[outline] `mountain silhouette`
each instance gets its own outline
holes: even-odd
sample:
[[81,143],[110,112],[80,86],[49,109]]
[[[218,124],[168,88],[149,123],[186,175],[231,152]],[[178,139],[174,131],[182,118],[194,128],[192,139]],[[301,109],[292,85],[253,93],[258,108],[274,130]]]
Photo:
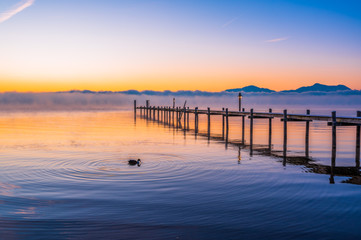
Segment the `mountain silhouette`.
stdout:
[[262,88],[252,85],[247,86],[242,88],[228,89],[224,91],[229,92],[262,92],[269,93],[274,92],[276,91],[266,88]]
[[293,92],[297,93],[312,92],[329,92],[342,91],[346,91],[351,90],[351,89],[344,85],[326,85],[318,83],[315,83],[315,84],[311,86],[307,86],[301,87],[295,90],[285,90],[280,92]]

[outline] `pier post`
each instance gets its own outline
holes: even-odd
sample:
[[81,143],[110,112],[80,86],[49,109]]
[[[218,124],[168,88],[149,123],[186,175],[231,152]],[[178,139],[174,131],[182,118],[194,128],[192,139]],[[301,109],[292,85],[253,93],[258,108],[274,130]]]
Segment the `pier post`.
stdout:
[[184,123],[184,127],[183,125],[184,130],[186,130],[186,108],[184,105],[183,114],[184,115],[183,118],[184,122],[183,120]]
[[336,123],[337,125],[336,118],[336,111],[333,111],[332,114],[332,149],[331,164],[331,168],[330,183],[333,184],[334,184],[334,170],[336,163]]
[[156,111],[156,107],[154,105],[153,107],[153,121],[155,121],[156,117],[155,118],[156,113],[155,115]]
[[[269,117],[269,137],[268,141],[269,149],[271,152],[272,146],[272,117]],[[270,108],[269,107],[269,111],[270,115],[272,113],[272,109]]]
[[160,118],[160,122],[163,122],[163,118],[164,112],[163,111],[163,107],[159,107],[162,109],[160,109],[160,113],[161,117]]
[[242,103],[242,95],[240,91],[238,95],[239,105],[239,113],[241,111]]
[[168,126],[169,124],[169,116],[170,112],[169,111],[169,107],[168,106],[166,107],[167,111],[167,119],[166,120]]
[[[356,167],[359,168],[360,166],[360,127],[361,129],[360,125],[357,125],[356,128]],[[361,111],[357,111],[357,117],[361,117]]]
[[145,113],[146,117],[145,115],[146,119],[148,119],[148,110],[149,104],[149,100],[146,100],[146,107],[145,111],[146,109],[146,115]]
[[224,117],[225,119],[224,112],[224,108],[222,108],[222,139],[224,139],[224,134],[225,128],[224,130],[225,125],[225,121]]
[[[245,142],[245,115],[243,115],[242,118],[242,143],[244,146]],[[245,112],[245,108],[242,108],[242,112]]]
[[165,108],[163,105],[162,109],[163,109],[162,113],[163,111],[163,116],[162,121],[164,125],[165,123],[166,115]]
[[252,153],[253,147],[253,114],[254,112],[253,111],[255,110],[251,109],[250,112],[250,148]]
[[168,121],[169,125],[171,125],[172,115],[171,111],[171,107],[169,105],[168,109],[169,113],[169,117]]
[[207,135],[209,140],[210,136],[210,109],[208,106],[207,111],[207,124],[208,122],[207,127]]
[[151,119],[151,106],[149,106],[147,112],[148,110],[148,120]]
[[169,117],[170,113],[169,108],[170,107],[166,106],[166,122],[168,126],[169,122]]
[[169,124],[169,118],[170,112],[169,111],[169,107],[166,107],[166,112],[167,116],[166,114],[167,119],[166,117],[166,123]]
[[172,111],[172,125],[174,128],[175,124],[175,99],[174,99]]
[[283,122],[284,127],[283,134],[284,132],[283,136],[284,134],[283,141],[283,155],[284,159],[283,163],[284,167],[286,165],[287,149],[287,112],[286,108],[283,112]]
[[163,105],[162,110],[162,114],[163,112],[162,117],[162,122],[164,125],[165,121],[165,108]]
[[157,120],[159,123],[160,117],[160,108],[158,105],[157,110]]
[[178,129],[179,125],[179,111],[177,106],[176,111],[176,126]]
[[134,118],[136,118],[136,117],[137,111],[136,113],[137,107],[136,100],[134,100]]
[[198,107],[195,107],[195,132],[197,135],[198,131]]
[[187,113],[187,130],[190,130],[189,122],[190,120],[189,121],[189,116],[190,112],[189,111],[189,107],[187,107],[188,112]]
[[226,122],[226,143],[228,143],[229,131],[229,121],[228,116],[229,118],[228,113],[228,108],[226,108],[226,116],[225,114]]
[[[305,138],[305,154],[308,159],[309,157],[309,135],[310,121],[306,121],[306,131],[305,135],[306,133]],[[308,115],[310,115],[310,110],[307,110],[306,113]]]

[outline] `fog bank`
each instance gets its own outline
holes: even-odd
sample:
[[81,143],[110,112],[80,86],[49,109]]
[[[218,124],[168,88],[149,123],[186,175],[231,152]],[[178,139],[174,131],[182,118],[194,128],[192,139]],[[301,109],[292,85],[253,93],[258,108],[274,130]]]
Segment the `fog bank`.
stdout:
[[[185,101],[187,101],[186,106],[193,108],[197,106],[201,108],[221,109],[224,107],[230,110],[238,110],[238,93],[215,96],[180,96],[182,95],[172,96],[171,95],[163,96],[145,95],[147,94],[136,95],[120,93],[83,93],[79,92],[67,93],[25,93],[9,92],[7,93],[0,93],[0,111],[55,111],[100,110],[131,110],[133,107],[133,101],[137,99],[137,106],[145,105],[145,101],[149,99],[152,106],[172,106],[173,102],[172,100],[175,96],[177,106],[183,106]],[[272,108],[276,111],[281,111],[288,108],[290,113],[302,113],[307,109],[313,110],[313,113],[320,112],[328,113],[333,110],[344,112],[346,111],[353,116],[356,110],[361,110],[361,95],[321,95],[291,94],[279,95],[266,94],[264,95],[245,95],[242,100],[242,106],[248,110],[253,107],[257,111],[268,111],[268,108]]]

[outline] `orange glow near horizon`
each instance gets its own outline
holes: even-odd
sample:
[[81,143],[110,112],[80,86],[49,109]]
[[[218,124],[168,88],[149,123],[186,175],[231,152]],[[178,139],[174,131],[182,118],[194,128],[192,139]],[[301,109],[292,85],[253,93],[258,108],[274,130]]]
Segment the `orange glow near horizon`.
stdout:
[[278,91],[298,88],[304,86],[308,86],[318,82],[319,83],[331,85],[343,84],[353,89],[361,90],[361,86],[358,73],[351,74],[346,78],[341,70],[336,69],[332,71],[324,73],[315,70],[307,72],[293,69],[281,73],[273,72],[271,68],[264,72],[254,73],[240,73],[227,71],[225,73],[214,71],[202,74],[200,72],[192,74],[165,74],[142,76],[112,78],[110,77],[103,79],[101,77],[95,78],[77,78],[63,80],[59,79],[48,80],[42,79],[33,80],[24,78],[20,79],[8,78],[0,77],[2,83],[1,92],[50,92],[76,90],[109,91],[123,91],[132,89],[140,91],[147,90],[163,91],[166,90],[176,91],[181,90],[196,90],[217,92],[232,88],[239,88],[251,85],[267,88]]

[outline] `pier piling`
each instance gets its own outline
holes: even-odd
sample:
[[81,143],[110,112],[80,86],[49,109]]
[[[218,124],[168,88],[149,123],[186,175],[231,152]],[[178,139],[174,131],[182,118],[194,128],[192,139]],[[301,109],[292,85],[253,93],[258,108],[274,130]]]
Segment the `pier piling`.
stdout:
[[197,135],[198,131],[198,107],[196,107],[195,110],[195,132]]
[[[356,128],[356,167],[359,168],[360,168],[360,127],[361,129],[360,125],[357,125]],[[361,117],[361,111],[357,111],[357,117]]]
[[224,139],[224,134],[225,136],[224,132],[225,134],[225,121],[224,108],[222,108],[222,139]]
[[225,117],[226,121],[226,143],[228,143],[229,131],[229,121],[228,117],[229,113],[228,112],[228,108],[226,108],[226,113]]
[[210,109],[208,106],[207,111],[207,124],[208,122],[207,127],[207,135],[209,140],[210,136]]
[[286,108],[283,112],[283,122],[284,127],[283,131],[284,135],[283,142],[283,153],[284,161],[284,165],[286,164],[287,150],[287,117],[288,119],[287,112]]
[[[305,155],[308,159],[309,155],[309,135],[310,121],[306,121],[306,126],[305,141]],[[306,113],[308,115],[310,115],[310,110],[307,110]]]
[[253,147],[253,125],[254,111],[252,108],[250,111],[250,147],[252,153]]
[[[269,124],[268,143],[269,150],[271,151],[272,147],[272,117],[269,117]],[[272,113],[272,109],[270,107],[269,109],[269,113]]]
[[334,170],[336,162],[336,127],[337,123],[336,116],[336,111],[333,111],[332,114],[332,147],[331,166],[330,183],[333,184],[334,184]]
[[[245,142],[245,115],[242,115],[242,143],[244,146]],[[245,108],[242,108],[242,112],[245,112]]]

